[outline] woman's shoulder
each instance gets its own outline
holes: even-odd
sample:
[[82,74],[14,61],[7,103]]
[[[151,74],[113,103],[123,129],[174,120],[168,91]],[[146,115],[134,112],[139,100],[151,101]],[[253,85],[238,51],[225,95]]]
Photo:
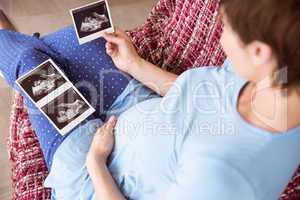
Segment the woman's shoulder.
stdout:
[[182,85],[189,84],[190,86],[195,85],[197,85],[202,82],[209,82],[213,84],[223,85],[225,83],[231,80],[239,80],[239,78],[234,71],[232,65],[229,60],[225,60],[225,62],[220,66],[207,66],[189,69],[183,73],[177,78],[176,83]]

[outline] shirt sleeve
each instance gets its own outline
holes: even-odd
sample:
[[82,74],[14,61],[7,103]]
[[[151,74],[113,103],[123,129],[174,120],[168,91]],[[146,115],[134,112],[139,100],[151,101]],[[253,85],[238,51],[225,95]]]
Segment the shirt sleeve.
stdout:
[[177,200],[187,199],[190,200],[214,200],[218,199],[227,200],[252,200],[256,199],[252,188],[245,178],[236,170],[232,167],[224,162],[220,160],[212,158],[203,158],[199,159],[191,158],[188,162],[184,163],[177,171],[176,181],[169,187],[169,189],[162,194],[159,199],[162,200],[170,200],[168,199]]

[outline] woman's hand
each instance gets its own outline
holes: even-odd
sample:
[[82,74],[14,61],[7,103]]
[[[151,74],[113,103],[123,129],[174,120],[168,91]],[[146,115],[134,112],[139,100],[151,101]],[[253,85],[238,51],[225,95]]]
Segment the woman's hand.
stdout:
[[173,83],[176,79],[177,75],[166,71],[145,60],[139,56],[135,48],[130,39],[126,34],[126,33],[117,29],[115,34],[105,34],[104,37],[107,40],[106,47],[107,54],[109,54],[113,60],[116,66],[121,70],[131,75],[135,79],[142,83],[146,86],[154,91],[159,95],[164,96],[169,90]]
[[111,153],[113,149],[114,143],[114,139],[113,130],[115,126],[117,121],[116,117],[111,117],[102,127],[98,129],[95,135],[87,157],[87,167],[88,167],[96,162],[101,162],[105,165],[108,157]]
[[117,28],[115,34],[111,34],[105,33],[104,37],[107,41],[106,46],[106,50],[107,54],[111,56],[112,59],[117,67],[118,68],[123,71],[130,74],[131,69],[135,67],[139,66],[142,59],[138,54],[133,44],[130,39],[125,32],[122,31],[118,29]]
[[115,117],[111,117],[108,122],[103,125],[97,132],[94,137],[91,147],[88,154],[86,164],[87,170],[93,183],[97,199],[106,200],[126,200],[126,199],[121,192],[118,187],[108,169],[106,162],[108,157],[111,153],[114,145],[114,139],[113,130],[116,124],[117,119]]

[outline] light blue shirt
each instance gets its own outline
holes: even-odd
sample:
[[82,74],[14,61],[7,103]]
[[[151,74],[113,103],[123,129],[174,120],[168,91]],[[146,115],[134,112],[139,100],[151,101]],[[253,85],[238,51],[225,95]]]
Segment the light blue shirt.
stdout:
[[[111,112],[117,114],[119,118],[115,131],[116,144],[109,163],[109,168],[116,181],[123,193],[128,199],[139,200],[180,200],[184,199],[193,200],[214,200],[218,199],[227,200],[266,200],[277,199],[289,181],[300,162],[300,127],[292,129],[285,133],[279,134],[274,134],[247,123],[240,115],[237,110],[237,102],[239,94],[246,82],[238,77],[232,70],[229,62],[225,62],[222,68],[212,67],[189,70],[180,76],[165,97],[159,98],[143,87],[131,87],[138,84],[135,80],[128,86],[136,89],[126,89],[112,108]],[[97,120],[88,123],[74,131],[70,135],[59,148],[54,157],[52,169],[44,185],[53,188],[53,199],[95,199],[94,189],[85,167],[85,159],[94,133],[101,122]],[[134,106],[134,100],[140,102]],[[127,105],[124,110],[121,105]]]

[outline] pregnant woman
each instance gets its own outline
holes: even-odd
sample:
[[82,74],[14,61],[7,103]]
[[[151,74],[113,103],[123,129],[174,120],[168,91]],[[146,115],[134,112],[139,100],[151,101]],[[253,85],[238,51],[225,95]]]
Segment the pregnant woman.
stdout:
[[[120,115],[118,111],[136,95],[147,96],[149,91],[142,87],[134,92],[128,87],[116,102],[123,102],[113,105],[111,113],[117,113],[118,121],[113,117],[94,134],[98,121],[92,121],[72,133],[61,146],[54,157],[53,167],[44,185],[53,188],[57,199],[142,200],[179,200],[183,199],[194,200],[241,200],[262,200],[277,199],[299,164],[300,140],[300,80],[299,47],[300,27],[297,19],[300,15],[300,3],[295,0],[281,1],[267,0],[263,2],[250,0],[244,1],[242,5],[239,0],[221,0],[224,29],[221,42],[228,58],[221,68],[213,67],[187,71],[175,80],[174,75],[165,72],[142,59],[138,55],[126,34],[118,30],[116,35],[106,35],[106,50],[118,68],[138,80],[161,96],[152,96],[128,109]],[[135,85],[135,79],[130,84]]]
[[[300,140],[300,82],[299,49],[300,27],[297,19],[300,15],[300,6],[298,0],[267,0],[263,2],[258,0],[245,0],[242,5],[239,0],[221,0],[224,31],[222,37],[222,44],[228,58],[221,68],[215,67],[190,70],[178,77],[162,70],[140,58],[137,54],[131,42],[124,32],[117,30],[116,35],[105,35],[106,44],[97,41],[89,44],[88,49],[94,45],[102,51],[106,51],[116,66],[134,79],[127,78],[118,91],[111,87],[104,95],[114,94],[114,101],[100,101],[108,105],[104,113],[109,120],[104,125],[100,119],[92,119],[78,127],[59,143],[51,163],[51,170],[44,185],[52,188],[53,199],[78,199],[121,200],[130,199],[141,200],[182,199],[197,200],[201,199],[208,200],[222,199],[231,200],[277,199],[299,164]],[[41,45],[35,47],[59,62],[69,76],[76,75],[75,71],[69,73],[60,57]],[[1,68],[8,80],[15,78],[16,74],[9,69]],[[105,54],[98,55],[92,50],[88,59],[106,59]],[[27,53],[18,67],[24,69]],[[80,55],[75,52],[68,57],[68,61]],[[110,86],[117,77],[111,77],[106,86]],[[72,29],[64,35],[71,38]],[[51,44],[48,37],[43,43]],[[30,54],[31,60],[36,56]],[[43,138],[42,131],[39,137]],[[82,76],[86,75],[76,72]]]

